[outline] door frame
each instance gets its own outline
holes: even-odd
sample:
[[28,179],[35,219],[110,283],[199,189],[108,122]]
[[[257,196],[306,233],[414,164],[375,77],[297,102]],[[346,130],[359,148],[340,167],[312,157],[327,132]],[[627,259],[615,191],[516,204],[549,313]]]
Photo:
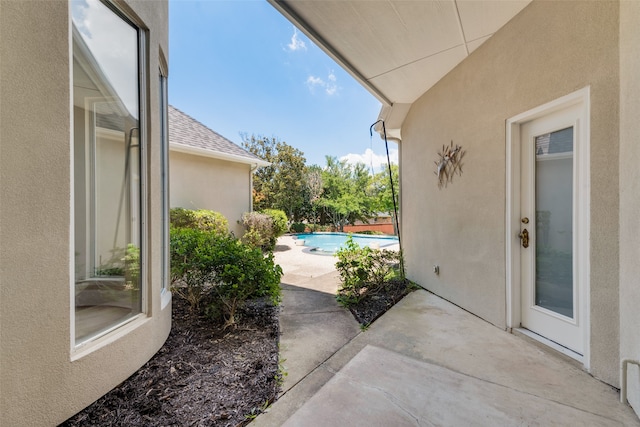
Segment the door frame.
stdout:
[[[506,121],[506,210],[505,214],[506,296],[506,325],[509,330],[516,329],[582,362],[588,371],[590,363],[590,198],[590,86],[584,88],[515,116]],[[574,217],[576,234],[579,244],[575,252],[577,267],[575,280],[579,280],[581,293],[579,301],[578,320],[583,326],[584,353],[582,357],[540,336],[521,329],[521,296],[520,239],[518,235],[520,231],[520,174],[521,144],[520,131],[523,124],[574,105],[579,105],[580,112],[575,131],[580,142],[579,147],[574,147],[576,185],[577,207]]]

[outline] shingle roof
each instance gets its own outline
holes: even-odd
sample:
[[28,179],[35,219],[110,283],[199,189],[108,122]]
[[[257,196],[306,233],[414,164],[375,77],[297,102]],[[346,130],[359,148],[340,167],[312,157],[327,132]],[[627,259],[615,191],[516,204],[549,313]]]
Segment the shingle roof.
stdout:
[[204,150],[215,154],[216,153],[228,158],[238,158],[239,161],[245,159],[247,163],[265,163],[262,159],[237,145],[171,105],[169,105],[168,110],[169,138],[171,145],[177,144],[194,148],[200,151]]

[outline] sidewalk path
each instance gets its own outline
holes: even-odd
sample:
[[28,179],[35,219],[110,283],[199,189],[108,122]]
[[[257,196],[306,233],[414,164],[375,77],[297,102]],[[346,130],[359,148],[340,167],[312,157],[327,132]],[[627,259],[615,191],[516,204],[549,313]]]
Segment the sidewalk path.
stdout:
[[335,297],[339,282],[339,277],[334,265],[336,261],[334,256],[310,254],[307,248],[295,245],[295,239],[290,236],[284,236],[279,239],[275,254],[276,263],[283,267],[282,288],[282,300],[280,318],[280,352],[281,362],[287,375],[284,379],[281,395],[286,393],[358,334],[360,329],[350,312],[337,303]]
[[[502,330],[424,290],[418,290],[407,296],[371,325],[367,332],[361,332],[349,313],[334,304],[329,292],[335,290],[337,279],[330,263],[294,247],[278,253],[285,273],[284,310],[281,319],[283,356],[291,377],[286,380],[283,394],[268,411],[254,419],[252,426],[286,427],[367,426],[640,426],[640,422],[630,407],[620,403],[617,390],[586,373],[579,364],[543,346]],[[288,246],[294,242],[288,238],[281,243]]]

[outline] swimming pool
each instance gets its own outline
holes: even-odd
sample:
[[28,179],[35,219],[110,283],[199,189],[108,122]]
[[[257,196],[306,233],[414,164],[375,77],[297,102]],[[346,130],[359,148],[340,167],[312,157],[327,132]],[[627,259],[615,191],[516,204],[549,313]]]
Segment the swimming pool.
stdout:
[[[314,251],[331,254],[335,253],[339,248],[345,244],[349,233],[330,232],[323,232],[319,233],[302,233],[295,236],[298,240],[304,240],[303,246],[310,247]],[[369,235],[351,234],[354,242],[363,247],[365,246],[382,248],[393,245],[398,243],[398,238],[395,236],[373,235]]]

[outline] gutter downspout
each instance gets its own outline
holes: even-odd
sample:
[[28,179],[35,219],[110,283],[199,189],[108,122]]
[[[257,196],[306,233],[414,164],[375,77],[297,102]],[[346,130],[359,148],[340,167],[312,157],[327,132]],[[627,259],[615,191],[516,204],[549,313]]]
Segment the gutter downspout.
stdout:
[[250,212],[254,211],[253,210],[253,174],[257,169],[260,166],[256,163],[250,165],[250,170],[249,195],[250,201],[249,199]]

